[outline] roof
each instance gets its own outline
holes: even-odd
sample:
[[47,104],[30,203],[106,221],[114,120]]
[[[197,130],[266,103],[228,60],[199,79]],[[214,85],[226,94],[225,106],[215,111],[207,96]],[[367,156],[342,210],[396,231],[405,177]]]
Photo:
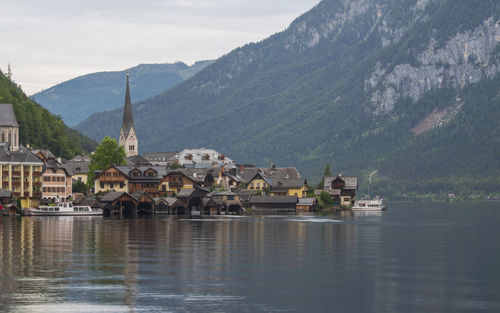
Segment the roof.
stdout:
[[39,153],[40,153],[47,159],[56,159],[56,157],[50,150],[46,149],[35,149],[31,151],[36,155]]
[[250,199],[250,204],[267,204],[288,203],[297,203],[298,201],[298,197],[294,196],[262,196],[252,195]]
[[146,153],[142,154],[142,157],[148,161],[154,164],[154,163],[159,162],[165,163],[172,159],[173,158],[179,153],[177,152],[154,152],[152,153]]
[[279,178],[273,178],[275,179],[271,179],[271,188],[274,189],[282,188],[286,189],[291,188],[301,188],[307,183],[306,179],[302,178],[293,179]]
[[188,197],[196,190],[193,188],[185,188],[187,189],[183,189],[177,194],[177,198],[182,197],[180,198],[184,197]]
[[43,163],[37,156],[30,151],[18,151],[14,152],[4,151],[0,151],[0,162],[21,163],[34,163],[42,165]]
[[149,161],[140,155],[136,155],[134,156],[126,157],[127,165],[152,165]]
[[237,175],[242,178],[246,182],[248,182],[255,177],[256,174],[259,173],[264,177],[269,178],[294,179],[301,178],[300,174],[295,167],[285,167],[281,168],[245,168],[239,169]]
[[130,196],[132,198],[137,201],[137,199],[133,197],[129,194],[126,192],[121,192],[111,191],[106,194],[100,199],[100,202],[113,202],[117,200],[119,198],[124,195]]
[[48,160],[46,164],[44,166],[44,171],[45,173],[45,169],[49,168],[53,170],[55,172],[60,169],[61,169],[69,176],[71,176],[71,173],[63,166],[56,161],[51,159],[52,160]]
[[65,167],[71,175],[78,174],[87,174],[88,172],[88,167],[90,162],[90,158],[87,158],[83,157],[77,158],[76,157],[71,160],[63,164],[63,167]]
[[126,93],[125,97],[124,110],[122,127],[124,136],[127,137],[129,133],[131,128],[134,128],[132,109],[129,82],[129,76],[127,73],[126,88]]
[[229,191],[214,191],[206,195],[209,197],[218,196],[236,196],[237,194],[233,192]]
[[16,118],[14,109],[12,104],[0,104],[0,126],[7,126],[18,127],[19,125]]
[[[125,166],[113,166],[128,177],[134,180],[155,180],[162,179],[167,174],[167,170],[165,166],[134,166],[129,165]],[[151,169],[157,172],[159,174],[156,176],[144,176],[143,173],[149,169]],[[141,176],[129,176],[130,172],[135,169],[139,170],[142,174]]]
[[177,201],[177,198],[173,197],[163,197],[159,198],[154,198],[155,203],[157,204],[161,202],[165,202],[166,204],[170,206],[176,201]]
[[185,149],[180,152],[174,156],[174,159],[178,160],[179,164],[186,167],[211,167],[230,166],[234,165],[234,161],[222,154],[212,149],[200,148],[202,149]]
[[329,176],[325,177],[324,182],[325,189],[332,189],[332,183],[338,178],[340,178],[345,184],[344,189],[357,189],[358,187],[358,178],[355,176],[344,176],[338,175],[340,176]]
[[306,198],[299,198],[298,201],[299,205],[307,205],[311,206],[317,203],[317,199],[314,197],[308,197]]

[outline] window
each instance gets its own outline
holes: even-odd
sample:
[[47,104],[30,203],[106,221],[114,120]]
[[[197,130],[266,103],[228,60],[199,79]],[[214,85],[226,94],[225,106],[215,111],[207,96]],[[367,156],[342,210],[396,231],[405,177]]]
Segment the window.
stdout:
[[129,145],[129,150],[132,151],[133,151],[135,147],[133,146],[135,145]]
[[100,188],[103,189],[104,187],[104,183],[101,182],[100,184]]
[[166,191],[166,185],[162,185],[162,191]]
[[120,188],[124,188],[124,184],[122,183],[120,183]]
[[344,197],[343,200],[345,202],[350,201],[350,198]]
[[81,183],[82,179],[81,177],[80,177],[78,177],[78,181],[80,181]]
[[110,183],[109,186],[109,188],[114,188],[114,184],[112,183]]
[[234,200],[235,198],[236,197],[232,195],[228,195],[230,196],[227,196],[228,200]]

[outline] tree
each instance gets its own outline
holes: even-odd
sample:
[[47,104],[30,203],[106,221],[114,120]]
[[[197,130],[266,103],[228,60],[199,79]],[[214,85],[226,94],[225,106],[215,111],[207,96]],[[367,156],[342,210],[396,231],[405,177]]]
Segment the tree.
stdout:
[[318,183],[317,188],[318,189],[324,189],[324,181],[325,177],[330,176],[332,176],[330,166],[328,162],[325,167],[323,175],[321,181]]
[[333,206],[333,201],[332,197],[329,193],[325,192],[322,192],[320,195],[318,200],[319,206],[322,210],[330,208]]
[[12,72],[10,62],[9,62],[7,70],[7,73],[5,75],[11,82],[12,80]]
[[72,192],[75,193],[85,193],[87,190],[88,189],[86,184],[80,180],[77,180],[76,182],[72,184]]
[[125,156],[125,152],[123,147],[118,145],[117,141],[113,138],[106,136],[98,146],[95,152],[91,155],[90,159],[89,170],[87,184],[89,188],[93,188],[95,179],[95,171],[100,170],[104,170],[110,166],[113,165],[117,166],[126,165]]

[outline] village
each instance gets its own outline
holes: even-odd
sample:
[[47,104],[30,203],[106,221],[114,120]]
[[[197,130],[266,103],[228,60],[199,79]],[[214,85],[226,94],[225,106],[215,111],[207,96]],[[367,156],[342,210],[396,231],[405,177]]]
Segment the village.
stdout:
[[311,190],[306,179],[302,177],[296,167],[281,167],[271,164],[267,167],[259,167],[249,164],[239,164],[224,154],[211,149],[203,148],[169,152],[159,152],[138,154],[139,143],[133,120],[129,80],[127,75],[123,122],[119,137],[119,145],[124,148],[126,165],[110,165],[106,168],[93,172],[94,188],[88,192],[73,192],[74,184],[87,184],[91,155],[78,155],[68,161],[58,157],[48,150],[22,146],[19,142],[19,128],[12,104],[0,104],[0,198],[3,214],[10,214],[60,202],[70,202],[74,205],[85,206],[102,210],[104,216],[116,215],[159,214],[186,215],[292,214],[299,212],[313,212],[318,210],[318,196],[328,194],[332,209],[349,209],[354,205],[358,186],[358,177],[338,175],[324,177],[323,189]]

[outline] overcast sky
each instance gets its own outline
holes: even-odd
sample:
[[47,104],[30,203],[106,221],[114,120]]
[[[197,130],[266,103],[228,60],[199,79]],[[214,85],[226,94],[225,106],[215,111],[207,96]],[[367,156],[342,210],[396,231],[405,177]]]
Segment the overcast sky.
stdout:
[[99,71],[121,70],[143,63],[168,63],[180,61],[190,64],[200,60],[215,59],[246,43],[259,41],[274,33],[284,30],[296,17],[312,8],[320,0],[144,0],[140,1],[120,0],[1,0],[0,5],[0,69],[5,72],[10,61],[14,79],[28,95],[77,76]]

